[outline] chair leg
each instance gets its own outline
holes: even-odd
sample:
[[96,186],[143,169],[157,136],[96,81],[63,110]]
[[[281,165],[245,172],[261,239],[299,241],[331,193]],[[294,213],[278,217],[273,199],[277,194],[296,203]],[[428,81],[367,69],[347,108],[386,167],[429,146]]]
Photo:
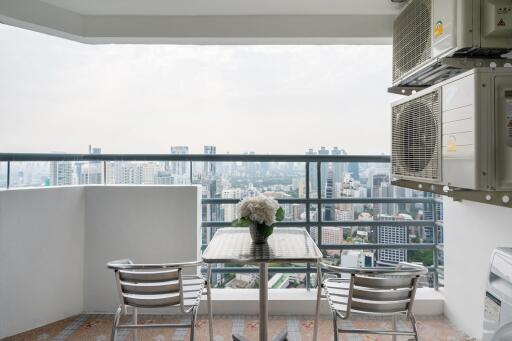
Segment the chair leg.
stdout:
[[120,306],[119,306],[115,314],[112,326],[111,339],[111,341],[115,341],[117,334],[117,327],[119,323],[120,317],[122,311],[122,307]]
[[[133,310],[133,322],[134,324],[138,324],[138,311],[136,307],[134,307]],[[137,341],[138,339],[138,332],[136,328],[133,331],[133,336],[132,334],[133,341]]]
[[197,310],[195,307],[192,312],[191,321],[191,328],[190,337],[190,341],[194,341],[195,335],[195,323]]
[[322,276],[321,272],[320,263],[317,263],[317,295],[315,311],[315,321],[313,335],[313,341],[317,341],[319,325],[320,305],[321,301],[322,291]]
[[211,288],[211,264],[208,264],[207,279],[207,305],[208,309],[209,327],[209,340],[212,341],[214,340],[213,321],[213,312],[212,307]]
[[333,312],[333,327],[334,337],[334,341],[338,341],[339,340],[338,335],[337,315],[336,313],[337,312]]
[[[397,331],[397,316],[395,313],[393,316],[393,331]],[[396,335],[392,335],[392,341],[396,341],[397,340],[397,336]]]
[[418,333],[417,331],[416,320],[413,314],[411,313],[409,316],[410,321],[412,325],[413,331],[415,335],[414,334],[414,339],[415,341],[419,341]]

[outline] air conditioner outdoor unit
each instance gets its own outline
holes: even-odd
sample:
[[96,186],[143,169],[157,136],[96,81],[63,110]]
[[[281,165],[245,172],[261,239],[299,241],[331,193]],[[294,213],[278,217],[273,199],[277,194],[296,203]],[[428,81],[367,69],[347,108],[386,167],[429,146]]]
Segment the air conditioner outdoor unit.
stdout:
[[[402,10],[394,22],[393,33],[393,86],[430,86],[464,71],[442,63],[442,58],[447,57],[476,58],[509,58],[508,54],[512,49],[512,0],[411,0]],[[466,70],[476,66],[472,64]]]
[[512,190],[512,68],[476,68],[398,101],[392,104],[392,175],[395,180],[409,180],[422,183],[445,185],[457,188],[475,190],[496,190],[503,191]]

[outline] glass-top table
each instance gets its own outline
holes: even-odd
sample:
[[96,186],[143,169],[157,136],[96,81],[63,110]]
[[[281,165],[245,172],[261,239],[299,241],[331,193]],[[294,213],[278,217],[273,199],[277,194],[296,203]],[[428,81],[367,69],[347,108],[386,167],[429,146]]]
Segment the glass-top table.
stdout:
[[[320,278],[320,262],[322,258],[322,254],[309,234],[305,229],[293,228],[275,228],[273,233],[265,244],[253,244],[248,228],[224,228],[217,231],[203,254],[203,261],[208,264],[208,293],[210,297],[211,264],[222,263],[234,263],[241,264],[258,263],[260,283],[259,287],[260,305],[260,328],[259,337],[260,341],[268,341],[268,285],[261,285],[268,282],[268,264],[292,262],[297,263],[316,263],[317,269],[317,278]],[[317,302],[314,335],[316,341],[319,308]],[[273,340],[286,340],[287,332],[282,332]],[[233,340],[245,340],[241,336],[233,335]],[[321,286],[318,286],[318,299],[321,292]]]

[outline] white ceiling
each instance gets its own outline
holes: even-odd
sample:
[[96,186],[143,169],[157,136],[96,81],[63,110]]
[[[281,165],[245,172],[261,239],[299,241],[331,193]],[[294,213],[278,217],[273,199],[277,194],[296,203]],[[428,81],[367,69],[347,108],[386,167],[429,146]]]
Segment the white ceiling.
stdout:
[[70,11],[86,15],[257,15],[262,14],[266,15],[315,14],[325,15],[348,14],[396,14],[400,6],[388,0],[39,0]]
[[149,43],[172,44],[390,44],[392,34],[392,23],[401,6],[388,0],[0,0],[0,23],[11,25],[87,43]]

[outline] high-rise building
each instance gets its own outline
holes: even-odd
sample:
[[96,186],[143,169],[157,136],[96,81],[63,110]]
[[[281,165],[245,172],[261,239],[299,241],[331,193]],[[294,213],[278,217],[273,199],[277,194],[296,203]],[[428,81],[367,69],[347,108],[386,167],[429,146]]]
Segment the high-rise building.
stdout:
[[[332,199],[333,198],[334,186],[334,181],[333,179],[334,173],[332,169],[333,168],[329,168],[327,175],[326,183],[324,193],[324,198],[328,199]],[[333,221],[335,218],[335,209],[334,204],[325,204],[324,207],[324,215],[323,220],[326,221]]]
[[357,181],[361,180],[360,179],[359,170],[359,163],[355,162],[353,162],[348,164],[348,171],[352,176],[353,179]]
[[92,147],[94,146],[90,145],[88,147],[89,154],[101,154],[101,148],[97,147]]
[[341,245],[343,242],[343,230],[341,227],[323,226],[322,229],[322,244],[337,245]]
[[[99,161],[91,161],[87,162],[79,162],[75,163],[76,175],[78,184],[98,184],[102,183],[103,173],[103,163]],[[88,153],[91,155],[97,155],[101,154],[101,148],[90,145],[88,147]]]
[[[190,182],[189,166],[189,162],[181,161],[172,161],[170,162],[166,162],[165,166],[165,170],[170,172],[174,178],[172,183],[181,184],[185,184]],[[184,155],[189,154],[189,146],[171,146],[171,155]]]
[[189,154],[189,147],[187,146],[171,146],[171,154],[176,154],[180,155]]
[[141,163],[137,162],[118,162],[107,165],[107,178],[109,183],[118,184],[142,184],[146,185],[153,184],[157,181],[159,171],[161,171],[161,167],[158,163],[154,162]]
[[[215,175],[216,171],[215,163],[213,162],[204,162],[204,167],[203,176],[206,178]],[[211,155],[215,155],[216,153],[216,146],[204,146],[204,152],[203,154]]]
[[52,161],[50,164],[50,186],[56,186],[71,185],[73,182],[73,168],[71,162],[63,161]]
[[[389,183],[389,176],[386,174],[371,174],[373,176],[369,177],[371,188],[371,197],[376,198],[380,198],[384,197],[384,196],[381,189],[382,187],[382,183]],[[382,210],[382,204],[374,204],[373,207],[373,215],[376,216],[380,214]]]
[[[222,198],[225,199],[241,199],[242,197],[242,189],[240,188],[227,188],[222,190]],[[224,221],[232,221],[237,218],[236,217],[236,205],[234,204],[224,204],[223,203],[222,208],[224,212]]]
[[[409,242],[408,230],[408,226],[401,225],[387,226],[382,225],[377,227],[377,244],[405,244]],[[377,252],[377,262],[381,264],[398,264],[396,263],[407,261],[407,250],[403,249],[379,249]],[[382,215],[378,216],[377,220],[382,221],[401,221],[412,220],[412,217],[406,214],[401,214],[396,216]]]
[[340,266],[349,268],[366,267],[374,267],[374,254],[371,252],[360,250],[344,250],[340,256]]
[[[321,188],[325,188],[325,184],[327,180],[327,172],[329,168],[329,162],[322,162],[320,167],[321,171],[320,175],[321,177]],[[329,155],[330,153],[328,149],[325,148],[327,147],[322,146],[318,151],[318,155]]]
[[[331,166],[334,172],[334,179],[335,183],[344,181],[343,180],[343,178],[347,168],[346,163],[338,162],[332,162]],[[347,155],[346,151],[335,146],[331,151],[331,155],[339,156],[343,155]]]
[[346,210],[336,210],[336,221],[350,221],[354,219],[354,213],[352,208],[350,209]]
[[155,184],[162,185],[169,185],[174,184],[174,178],[171,172],[166,170],[159,170],[155,176]]
[[[310,189],[310,192],[313,197],[316,196],[317,190],[317,180],[316,182],[317,176],[317,168],[315,163],[310,163],[309,172],[310,170],[310,183],[306,185],[308,185]],[[308,155],[317,155],[317,153],[311,148],[307,150],[305,154]]]
[[[394,192],[394,186],[387,182],[382,182],[380,187],[379,196],[379,197],[386,198],[390,198],[395,197]],[[387,215],[396,215],[399,213],[398,210],[398,205],[395,203],[381,203],[383,204],[379,204],[380,208],[380,213]]]
[[329,150],[326,149],[326,147],[322,146],[321,147],[318,151],[318,155],[329,155]]
[[86,164],[78,163],[77,172],[78,180],[79,184],[101,184],[102,180],[102,162],[91,162]]
[[302,214],[305,212],[305,205],[299,204],[293,204],[291,205],[292,215],[292,220],[295,221],[300,221],[301,219]]

